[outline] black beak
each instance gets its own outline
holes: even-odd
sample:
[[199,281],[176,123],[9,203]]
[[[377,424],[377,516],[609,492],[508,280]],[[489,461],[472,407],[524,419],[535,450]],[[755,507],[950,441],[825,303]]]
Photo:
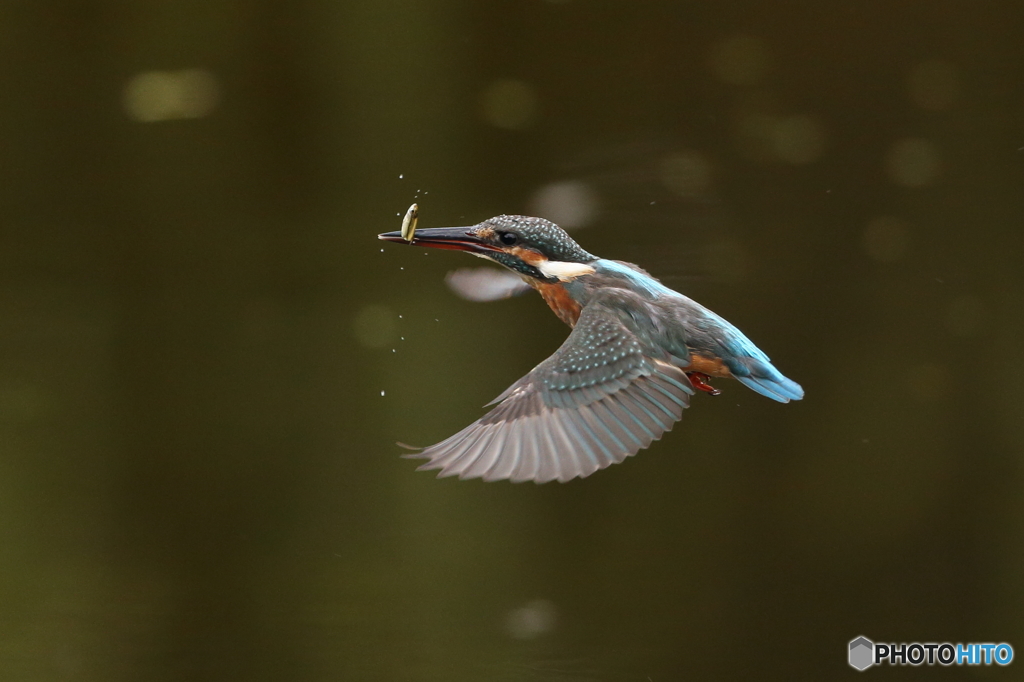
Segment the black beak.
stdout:
[[482,240],[476,234],[476,227],[451,227],[447,228],[432,228],[416,230],[413,240],[408,242],[404,239],[400,231],[384,233],[377,235],[380,240],[441,249],[460,250],[479,253],[493,252],[502,250]]

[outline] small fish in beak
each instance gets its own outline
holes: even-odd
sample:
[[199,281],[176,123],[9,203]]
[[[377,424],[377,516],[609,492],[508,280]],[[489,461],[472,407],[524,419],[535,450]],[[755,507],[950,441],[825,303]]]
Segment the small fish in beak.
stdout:
[[418,204],[414,203],[408,209],[404,217],[401,230],[401,236],[406,241],[411,243],[413,241],[418,220]]

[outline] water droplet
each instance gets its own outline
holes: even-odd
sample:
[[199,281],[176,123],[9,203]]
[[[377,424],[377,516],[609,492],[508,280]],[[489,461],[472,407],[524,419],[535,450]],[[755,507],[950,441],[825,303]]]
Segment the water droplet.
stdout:
[[399,179],[403,179],[404,175],[405,174],[401,174],[397,177],[399,177]]
[[380,394],[382,397],[385,396],[385,391],[383,390],[381,390]]

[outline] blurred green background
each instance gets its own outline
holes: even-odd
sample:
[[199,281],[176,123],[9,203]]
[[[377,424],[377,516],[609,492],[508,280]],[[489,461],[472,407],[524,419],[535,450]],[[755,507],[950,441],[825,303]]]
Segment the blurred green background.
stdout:
[[[846,3],[330,0],[152,2],[4,0],[0,18],[0,679],[16,681],[83,680],[826,680],[854,674],[845,661],[848,640],[1008,642],[1024,652],[1024,414],[1024,41],[1021,3],[870,1]],[[443,284],[446,271],[482,263],[458,254],[385,246],[374,238],[418,200],[422,227],[471,224],[500,213],[535,213],[561,222],[592,253],[636,262],[739,325],[808,393],[805,401],[780,406],[728,381],[721,397],[698,396],[677,429],[640,456],[581,481],[540,486],[435,479],[400,457],[395,441],[429,445],[481,416],[481,406],[558,347],[567,332],[535,295],[484,305],[458,299]],[[905,679],[942,675],[1021,679],[1019,660],[1008,668],[881,669],[866,674]]]

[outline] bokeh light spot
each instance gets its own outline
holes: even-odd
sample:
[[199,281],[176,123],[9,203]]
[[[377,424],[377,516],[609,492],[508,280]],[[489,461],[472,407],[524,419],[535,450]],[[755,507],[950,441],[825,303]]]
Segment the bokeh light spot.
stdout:
[[863,247],[868,256],[877,262],[894,262],[905,256],[909,243],[909,230],[907,224],[901,219],[890,216],[880,216],[870,221],[864,229],[863,238]]
[[960,87],[960,80],[957,68],[948,62],[940,60],[929,60],[918,64],[911,68],[907,81],[910,100],[922,108],[935,111],[948,109],[957,97]]
[[890,149],[886,156],[885,165],[887,173],[891,180],[897,184],[908,187],[921,187],[931,184],[937,178],[941,171],[941,159],[937,147],[931,141],[921,138],[906,138],[895,143]]
[[573,229],[583,227],[590,223],[598,213],[598,201],[596,193],[591,186],[581,180],[569,180],[545,184],[537,190],[529,202],[532,214],[548,219],[565,229]]
[[132,78],[125,87],[123,95],[123,104],[128,115],[137,121],[148,122],[177,119],[191,119],[204,117],[213,110],[219,99],[219,88],[216,78],[208,70],[196,68],[177,71],[152,71],[139,74]]
[[780,160],[793,164],[806,164],[817,160],[823,152],[825,144],[825,134],[823,126],[815,119],[806,115],[796,115],[777,119],[771,127],[771,136],[773,152]]
[[393,343],[397,336],[397,320],[394,311],[383,305],[371,304],[363,307],[358,311],[353,321],[353,332],[358,342],[366,348],[380,348]]
[[521,607],[511,610],[507,615],[505,621],[506,632],[512,637],[518,639],[533,639],[549,632],[553,629],[557,619],[557,612],[553,603],[547,600],[539,599],[529,602]]
[[747,85],[755,82],[763,75],[770,65],[770,56],[764,42],[758,38],[740,35],[731,37],[720,43],[712,50],[711,65],[714,72],[722,81],[734,85]]
[[487,122],[497,127],[510,130],[519,130],[527,128],[535,119],[538,108],[538,99],[535,89],[530,84],[517,80],[506,79],[496,81],[488,86],[483,92],[481,98],[482,115]]
[[660,176],[663,184],[674,193],[685,198],[695,198],[705,194],[710,187],[712,178],[712,170],[710,162],[699,152],[688,150],[663,159],[660,165]]

